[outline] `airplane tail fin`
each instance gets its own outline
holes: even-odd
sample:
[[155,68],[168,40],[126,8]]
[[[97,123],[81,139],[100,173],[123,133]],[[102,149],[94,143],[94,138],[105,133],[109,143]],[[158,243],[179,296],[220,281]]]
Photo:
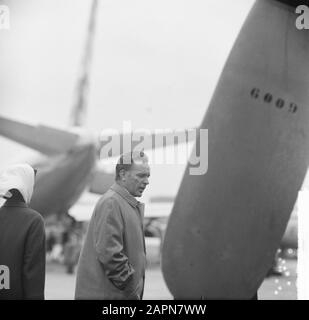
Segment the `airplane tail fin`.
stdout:
[[80,127],[84,125],[86,116],[88,95],[89,87],[89,82],[91,69],[91,65],[93,53],[94,40],[97,21],[97,16],[98,0],[93,0],[90,11],[90,16],[88,26],[84,51],[82,60],[81,69],[79,77],[77,81],[76,92],[76,100],[75,100],[71,115],[71,125]]
[[54,155],[68,151],[76,142],[78,138],[78,135],[71,132],[42,125],[32,125],[2,117],[0,115],[0,135],[5,137],[16,142],[38,151],[46,155]]

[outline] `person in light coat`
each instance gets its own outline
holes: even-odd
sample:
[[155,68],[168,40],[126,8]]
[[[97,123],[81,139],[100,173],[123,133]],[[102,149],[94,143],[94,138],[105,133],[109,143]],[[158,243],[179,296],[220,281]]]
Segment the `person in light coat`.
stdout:
[[116,181],[106,193],[99,200],[92,215],[78,264],[75,295],[75,299],[101,299],[105,300],[127,299],[138,300],[143,298],[146,258],[146,252],[143,225],[144,205],[134,198],[141,196],[149,182],[150,171],[146,155],[142,152],[132,152],[121,156],[116,167]]

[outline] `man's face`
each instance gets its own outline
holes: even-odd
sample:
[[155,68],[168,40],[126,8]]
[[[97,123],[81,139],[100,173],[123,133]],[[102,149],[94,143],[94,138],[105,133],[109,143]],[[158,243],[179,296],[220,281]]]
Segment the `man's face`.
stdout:
[[141,197],[143,192],[148,184],[149,184],[150,170],[149,165],[146,163],[134,163],[129,171],[126,171],[124,174],[125,181],[124,182],[124,186],[129,192],[129,193],[135,197]]

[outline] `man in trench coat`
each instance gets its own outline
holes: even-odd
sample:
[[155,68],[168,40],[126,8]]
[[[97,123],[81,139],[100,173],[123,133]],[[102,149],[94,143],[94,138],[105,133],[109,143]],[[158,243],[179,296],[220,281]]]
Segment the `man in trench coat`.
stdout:
[[150,175],[150,170],[147,157],[143,152],[131,152],[121,156],[116,166],[116,181],[106,193],[99,200],[92,215],[78,264],[75,295],[75,299],[128,299],[137,300],[142,299],[143,295],[146,260],[145,244],[143,227],[144,205],[134,198],[140,197],[148,184],[148,179]]

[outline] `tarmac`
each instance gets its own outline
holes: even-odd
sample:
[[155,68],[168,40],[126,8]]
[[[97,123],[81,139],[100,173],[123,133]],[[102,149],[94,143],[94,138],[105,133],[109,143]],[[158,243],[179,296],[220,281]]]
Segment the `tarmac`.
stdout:
[[[274,276],[266,278],[262,284],[258,292],[258,296],[259,300],[297,300],[297,289],[296,285],[297,275],[297,259],[281,259],[279,264],[282,271],[283,272],[281,276]],[[74,299],[74,295],[76,274],[67,274],[64,266],[58,263],[47,263],[47,270],[45,292],[45,298],[48,300],[70,300]],[[169,300],[173,298],[164,281],[160,266],[160,261],[157,249],[155,245],[147,251],[148,266],[146,272],[144,300]],[[148,243],[148,247],[152,245]]]

